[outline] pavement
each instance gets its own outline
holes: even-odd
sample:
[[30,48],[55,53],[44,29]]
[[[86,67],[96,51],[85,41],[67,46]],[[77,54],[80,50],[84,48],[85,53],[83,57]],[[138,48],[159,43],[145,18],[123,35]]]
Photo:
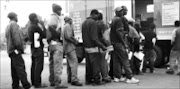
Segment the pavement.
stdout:
[[[155,68],[155,73],[152,74],[148,72],[142,75],[135,75],[135,78],[139,79],[141,81],[137,84],[129,84],[122,82],[117,83],[113,82],[98,86],[87,85],[83,84],[85,85],[81,87],[73,86],[67,83],[66,63],[66,62],[65,58],[64,60],[64,66],[63,70],[62,79],[63,84],[65,84],[69,86],[68,89],[180,89],[180,76],[175,75],[169,75],[165,73],[166,69],[164,68]],[[10,60],[6,52],[6,51],[1,50],[0,53],[0,89],[11,89],[12,79],[11,80],[10,64]],[[49,62],[48,57],[45,57],[44,62],[44,69],[42,73],[42,83],[48,85],[48,87],[46,88],[37,88],[40,89],[54,89],[54,87],[50,87],[49,84],[48,78],[49,74]],[[30,72],[31,64],[30,51],[25,50],[26,54],[23,55],[24,60],[25,62],[27,75],[29,82],[30,80]],[[81,82],[84,83],[85,81],[85,67],[84,63],[80,63],[78,69],[78,76]]]

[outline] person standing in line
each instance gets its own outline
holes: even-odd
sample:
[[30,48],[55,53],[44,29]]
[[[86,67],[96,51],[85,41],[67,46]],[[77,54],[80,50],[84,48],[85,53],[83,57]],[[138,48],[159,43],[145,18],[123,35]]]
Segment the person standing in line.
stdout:
[[147,63],[148,61],[149,63],[150,73],[153,73],[154,71],[154,59],[156,58],[156,54],[153,48],[155,44],[157,37],[156,38],[156,33],[154,31],[156,27],[155,24],[151,23],[153,24],[150,24],[150,26],[148,30],[143,33],[144,37],[145,37],[144,46],[143,50],[145,55],[144,58],[143,66],[142,71],[144,73],[146,73]]
[[106,51],[106,47],[99,41],[98,36],[97,22],[95,21],[97,21],[97,17],[99,13],[96,9],[93,9],[90,14],[91,16],[89,17],[83,22],[82,27],[82,33],[83,45],[85,49],[86,53],[86,71],[85,78],[86,84],[91,84],[93,83],[95,85],[99,85],[106,84],[100,80],[100,50]]
[[78,77],[77,77],[78,61],[76,53],[76,46],[78,43],[79,42],[75,39],[74,34],[74,30],[72,22],[72,19],[70,17],[66,17],[64,18],[65,24],[63,32],[63,40],[64,52],[66,56],[67,60],[67,71],[68,79],[68,83],[71,83],[71,85],[80,86],[82,86],[82,83],[80,83]]
[[175,72],[175,70],[176,60],[178,64],[178,68],[177,73],[178,71],[177,75],[180,75],[180,21],[175,21],[174,24],[176,28],[173,30],[172,35],[171,44],[172,42],[172,47],[170,55],[170,69],[169,69],[165,72],[168,74],[174,74]]
[[[127,83],[138,83],[139,81],[139,80],[134,78],[132,72],[131,68],[130,67],[129,59],[128,58],[128,54],[127,49],[128,51],[128,46],[126,42],[125,43],[127,32],[128,34],[128,28],[129,28],[127,23],[125,23],[126,18],[123,16],[127,14],[127,8],[124,6],[120,6],[122,7],[116,7],[115,9],[115,13],[116,15],[112,20],[110,35],[111,42],[114,48],[113,57],[113,68],[114,78],[115,76],[114,81],[116,82],[125,81]],[[122,73],[121,66],[124,68],[125,72],[126,80],[122,77]]]
[[61,20],[59,16],[61,16],[61,10],[62,10],[61,6],[57,5],[58,4],[53,4],[52,6],[53,14],[50,15],[50,19],[47,22],[47,30],[46,35],[47,41],[49,45],[50,56],[49,60],[50,62],[49,67],[50,65],[50,77],[49,75],[50,86],[55,86],[55,88],[68,88],[68,86],[62,84],[62,80],[61,78],[63,67],[63,42],[61,38],[62,38],[61,29],[62,29],[61,24],[62,21]]
[[[129,34],[128,38],[129,36],[129,42],[131,47],[130,48],[134,55],[135,52],[139,52],[139,45],[138,47],[139,43],[140,36],[138,32],[133,26],[133,25],[135,21],[134,19],[130,18],[128,20],[129,27],[129,31],[128,36]],[[139,67],[140,69],[140,60],[138,59],[134,56],[133,55],[130,61],[131,65],[131,67],[133,74],[139,74],[140,72]]]
[[7,48],[7,52],[11,60],[11,68],[12,84],[12,89],[19,89],[22,87],[18,85],[20,80],[22,84],[24,89],[30,89],[31,87],[30,83],[29,83],[27,78],[27,74],[25,70],[25,65],[24,61],[22,57],[22,53],[24,52],[23,43],[22,37],[21,37],[20,33],[20,29],[18,24],[17,23],[18,21],[17,14],[13,12],[10,12],[7,17],[11,20],[10,21],[6,29]]
[[[108,28],[106,24],[105,25],[103,21],[103,17],[102,13],[99,13],[98,15],[98,19],[97,23],[98,27],[98,37],[101,42],[106,46],[109,46],[110,45],[110,41],[109,43],[108,40],[105,39],[104,36],[103,37],[105,31],[109,29]],[[101,71],[102,81],[103,81],[107,83],[111,82],[111,80],[108,74],[108,67],[107,60],[105,58],[106,52],[101,52],[101,63],[100,61],[101,65]]]
[[40,29],[42,28],[38,26],[39,22],[37,15],[35,13],[31,13],[29,16],[30,24],[28,27],[28,31],[29,37],[31,44],[31,49],[32,57],[31,55],[32,60],[31,73],[31,79],[32,85],[36,88],[43,88],[48,86],[41,84],[41,74],[43,70],[44,62],[44,54],[43,49],[44,45],[42,41],[43,38],[45,38],[45,32],[44,34],[43,29]]

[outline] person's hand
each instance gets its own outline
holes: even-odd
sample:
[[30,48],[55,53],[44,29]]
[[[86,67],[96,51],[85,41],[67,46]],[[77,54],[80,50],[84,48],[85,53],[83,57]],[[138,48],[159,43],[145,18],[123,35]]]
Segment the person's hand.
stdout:
[[102,48],[103,51],[106,51],[107,49],[104,45]]

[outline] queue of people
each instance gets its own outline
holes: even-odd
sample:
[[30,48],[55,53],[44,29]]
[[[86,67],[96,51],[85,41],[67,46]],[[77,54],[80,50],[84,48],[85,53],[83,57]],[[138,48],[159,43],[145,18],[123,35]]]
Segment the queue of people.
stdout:
[[[100,85],[112,82],[125,82],[129,84],[135,83],[139,83],[141,81],[135,78],[133,74],[138,74],[145,73],[149,62],[150,73],[154,73],[154,61],[153,61],[156,57],[153,47],[157,39],[156,34],[154,31],[156,27],[154,24],[151,24],[147,32],[143,32],[144,36],[140,35],[141,33],[137,30],[141,27],[138,25],[132,25],[136,22],[132,19],[126,19],[125,15],[126,15],[128,10],[126,6],[115,7],[115,15],[111,22],[107,26],[103,20],[103,14],[99,12],[95,9],[92,10],[89,17],[82,23],[82,32],[83,46],[85,50],[86,67],[85,74],[85,84]],[[51,14],[46,26],[40,22],[36,13],[31,13],[29,16],[29,23],[28,28],[29,40],[31,43],[31,57],[32,61],[31,72],[31,84],[36,88],[44,88],[48,86],[42,83],[41,74],[43,70],[44,60],[44,54],[43,49],[47,40],[48,45],[48,49],[50,54],[49,60],[50,64],[49,65],[50,73],[49,78],[50,86],[54,86],[56,88],[68,88],[68,86],[62,84],[62,80],[63,60],[63,55],[66,54],[67,64],[67,80],[71,85],[78,86],[84,86],[79,80],[77,72],[78,66],[78,61],[75,49],[78,42],[75,38],[73,23],[72,18],[68,17],[63,18],[65,23],[63,27],[61,26],[62,20],[60,17],[62,8],[58,4],[53,4],[52,9],[53,13]],[[12,88],[15,89],[20,89],[19,82],[20,80],[24,89],[28,89],[32,88],[30,84],[27,79],[27,74],[26,74],[24,61],[22,57],[22,53],[24,52],[22,42],[23,42],[19,30],[17,15],[14,11],[8,14],[10,22],[6,29],[7,47],[8,54],[11,59],[11,64]],[[174,37],[172,43],[175,45],[171,51],[171,55],[176,55],[177,58],[180,58],[177,54],[179,53],[178,42],[179,38]],[[131,52],[133,53],[143,51],[145,53],[144,60],[139,60],[136,56],[129,57]],[[171,56],[172,60],[171,62],[172,66],[170,68],[166,73],[174,73],[173,66],[173,62],[175,58]],[[179,27],[174,33],[176,37],[179,37]],[[144,46],[143,50],[139,47],[142,43]],[[110,59],[110,65],[107,63],[108,59]],[[140,66],[143,65],[142,71],[141,73]],[[140,41],[143,39],[145,41]]]

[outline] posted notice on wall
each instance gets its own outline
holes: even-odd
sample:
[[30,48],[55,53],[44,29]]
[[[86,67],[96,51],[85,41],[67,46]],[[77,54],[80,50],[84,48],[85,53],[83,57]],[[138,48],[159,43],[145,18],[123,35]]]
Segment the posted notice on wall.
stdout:
[[173,2],[166,2],[162,3],[162,26],[169,25],[174,25],[174,22],[177,20],[179,20],[179,2],[177,1]]

